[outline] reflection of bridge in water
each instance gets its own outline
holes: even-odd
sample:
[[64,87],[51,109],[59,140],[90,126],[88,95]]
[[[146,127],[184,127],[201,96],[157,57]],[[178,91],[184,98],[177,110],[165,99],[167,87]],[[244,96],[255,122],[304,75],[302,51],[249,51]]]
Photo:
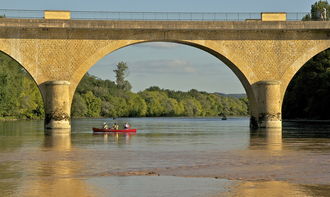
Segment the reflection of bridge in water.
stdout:
[[[127,172],[135,172],[134,169],[145,166],[143,162],[138,166],[132,168],[123,161],[131,162],[143,156],[143,149],[127,149],[123,147],[116,149],[116,144],[125,146],[127,142],[127,137],[133,136],[119,135],[114,134],[105,136],[101,135],[92,137],[93,140],[86,144],[83,135],[76,139],[74,135],[63,135],[45,136],[43,142],[35,149],[31,147],[27,150],[28,154],[18,166],[19,172],[23,177],[15,178],[18,189],[12,186],[7,189],[20,196],[100,196],[104,190],[110,194],[117,192],[124,189],[132,189],[132,185],[127,182],[118,182],[125,176],[129,181],[133,173],[124,173]],[[238,150],[230,151],[227,155],[220,151],[214,155],[210,161],[205,162],[212,166],[209,170],[207,165],[200,165],[192,160],[184,165],[179,165],[175,173],[184,171],[183,166],[187,165],[186,170],[197,171],[204,166],[208,173],[214,164],[220,169],[233,167],[233,171],[224,171],[224,174],[232,176],[233,183],[226,185],[231,188],[230,192],[239,196],[281,196],[284,192],[286,195],[313,196],[327,191],[326,186],[312,185],[305,185],[296,182],[298,174],[305,176],[301,171],[297,172],[301,167],[296,171],[290,173],[295,179],[287,178],[283,172],[283,168],[288,168],[287,163],[283,161],[283,157],[290,160],[294,152],[284,149],[290,149],[291,145],[281,138],[282,134],[281,129],[270,129],[258,130],[255,132],[251,131],[250,144],[247,149],[248,155],[244,155],[238,154],[234,157],[228,157]],[[89,180],[100,176],[103,184],[98,185]],[[212,171],[208,177],[213,181],[217,181],[213,177],[218,176],[217,171]],[[116,172],[119,165],[124,172],[120,178]],[[173,177],[178,177],[160,173],[160,178]],[[95,150],[87,145],[95,146],[100,144],[102,148]],[[161,169],[167,170],[168,168],[163,166],[155,169],[156,174]],[[294,160],[290,163],[305,161],[305,157],[298,160]],[[118,185],[121,186],[112,191],[106,188],[113,188]],[[171,152],[171,156],[167,160],[178,156]],[[8,167],[8,171],[17,171],[17,169]],[[218,162],[212,164],[219,153]],[[151,177],[142,176],[140,180],[147,179]],[[110,149],[106,144],[115,144]],[[112,150],[112,153],[103,154],[102,151],[107,152]],[[199,155],[203,158],[208,158],[204,154]],[[125,156],[120,156],[122,159],[117,160],[121,154],[126,154]],[[222,162],[222,159],[226,160],[226,157],[232,159]],[[153,159],[160,159],[161,156],[157,156]],[[297,149],[299,147],[295,146],[291,148]],[[149,191],[147,186],[144,190]],[[97,166],[94,171],[93,166]],[[186,186],[182,189],[190,188]],[[307,153],[303,150],[302,154]],[[107,181],[112,178],[113,181]],[[187,182],[190,179],[186,177]],[[104,137],[104,144],[102,142]],[[128,154],[130,152],[134,154]]]
[[[52,156],[48,158],[40,158],[41,160],[37,162],[30,162],[30,165],[26,166],[25,168],[28,174],[34,174],[30,179],[24,179],[27,180],[21,184],[22,191],[18,193],[21,196],[80,196],[84,197],[91,196],[99,196],[83,179],[76,177],[77,172],[84,168],[83,163],[79,163],[82,161],[76,161],[68,159],[68,154],[72,151],[71,136],[69,135],[57,135],[55,136],[45,136],[43,146],[40,148],[44,151],[52,153]],[[45,154],[40,156],[45,157]]]
[[[1,18],[0,41],[0,49],[20,63],[31,75],[37,84],[44,98],[46,115],[45,126],[49,128],[70,128],[70,113],[72,98],[77,86],[84,75],[94,64],[106,55],[118,49],[138,43],[158,41],[180,43],[195,47],[210,53],[226,64],[237,76],[245,88],[249,101],[249,107],[251,115],[251,125],[261,127],[281,127],[281,119],[282,103],[286,88],[297,71],[311,58],[317,54],[329,48],[330,44],[329,37],[330,21],[288,21],[290,15],[285,13],[263,13],[257,18],[252,14],[253,20],[225,21],[218,19],[216,14],[201,15],[199,19],[195,19],[197,15],[191,14],[189,19],[149,19],[145,13],[143,21],[138,17],[131,20],[125,17],[111,20],[103,20],[107,17],[96,20],[87,20],[88,16],[82,20],[70,20],[71,15],[75,16],[76,12],[45,11],[42,19],[29,17],[17,18]],[[8,17],[15,17],[15,14],[3,13]]]

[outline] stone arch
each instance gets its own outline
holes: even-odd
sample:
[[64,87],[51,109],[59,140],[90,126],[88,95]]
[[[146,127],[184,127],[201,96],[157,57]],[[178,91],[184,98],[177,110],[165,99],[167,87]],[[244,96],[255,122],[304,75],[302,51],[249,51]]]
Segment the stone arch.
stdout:
[[[11,58],[13,60],[21,67],[22,67],[31,78],[33,82],[39,91],[40,94],[43,102],[43,107],[45,110],[45,99],[43,90],[38,83],[38,82],[33,74],[29,68],[29,67],[26,66],[28,62],[32,62],[28,60],[23,63],[19,60],[21,59],[17,59],[14,57],[9,52],[8,54],[8,50],[1,48],[0,47],[0,52]],[[18,53],[13,53],[16,54]]]
[[[112,43],[105,46],[105,47],[101,48],[84,62],[76,71],[74,75],[72,76],[71,81],[71,86],[70,95],[71,103],[75,91],[80,81],[84,75],[94,64],[105,56],[115,51],[125,47],[137,44],[149,42],[168,42],[186,45],[194,47],[202,50],[214,56],[227,65],[235,74],[238,78],[242,84],[246,92],[249,102],[250,108],[250,112],[252,116],[256,116],[257,112],[257,103],[255,95],[252,88],[250,80],[246,77],[247,75],[236,65],[234,61],[230,60],[229,54],[225,55],[225,51],[219,52],[215,47],[204,44],[204,41],[179,40],[118,40],[116,41],[112,41]],[[250,68],[246,68],[251,75],[254,72]]]
[[31,72],[31,69],[25,65],[30,65],[27,63],[31,63],[31,61],[27,60],[23,63],[22,62],[18,57],[18,59],[14,56],[9,53],[8,52],[7,50],[3,49],[0,48],[0,52],[1,52],[9,57],[20,65],[31,77],[33,81],[36,85],[36,87],[37,85],[40,92],[41,92],[40,88],[39,87],[38,81],[37,81],[35,76],[32,74],[35,72]]
[[38,70],[38,66],[36,62],[32,60],[29,56],[20,54],[23,53],[23,52],[7,43],[1,43],[0,46],[0,51],[1,51],[10,57],[14,60],[26,70],[26,71],[31,77],[38,87],[43,99],[44,104],[45,102],[45,90],[42,84],[43,81],[40,81],[40,77],[37,75],[41,75],[40,74]]
[[328,42],[318,42],[314,47],[310,48],[304,53],[299,57],[297,59],[287,70],[283,75],[281,79],[281,98],[282,104],[287,89],[290,83],[298,71],[312,58],[322,52],[330,48],[330,43]]
[[312,47],[310,48],[297,59],[287,70],[284,74],[282,78],[282,82],[281,99],[281,109],[284,105],[286,92],[291,82],[300,69],[304,67],[306,63],[316,56],[330,48],[330,42],[322,41],[324,42],[319,42]]
[[10,57],[23,67],[29,74],[33,79],[35,83],[39,85],[39,81],[37,79],[37,72],[35,64],[35,62],[30,59],[29,56],[24,55],[20,55],[22,52],[14,47],[8,46],[8,44],[0,44],[0,51],[4,53]]

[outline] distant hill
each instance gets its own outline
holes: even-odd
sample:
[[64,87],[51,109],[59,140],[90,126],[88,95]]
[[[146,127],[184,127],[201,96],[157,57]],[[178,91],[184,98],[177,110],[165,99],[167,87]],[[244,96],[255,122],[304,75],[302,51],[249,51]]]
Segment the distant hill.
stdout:
[[214,93],[219,95],[228,97],[241,98],[247,97],[246,94],[242,93],[243,94],[228,94],[216,92]]

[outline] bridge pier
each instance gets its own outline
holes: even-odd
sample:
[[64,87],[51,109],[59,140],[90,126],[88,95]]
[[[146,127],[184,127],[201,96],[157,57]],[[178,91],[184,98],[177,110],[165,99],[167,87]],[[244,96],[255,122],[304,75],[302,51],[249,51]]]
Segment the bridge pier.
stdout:
[[256,83],[257,93],[258,116],[257,119],[259,129],[260,128],[281,128],[282,126],[281,109],[280,82],[278,81],[260,81]]
[[45,128],[47,132],[52,134],[57,133],[70,133],[70,127],[71,129],[70,120],[70,108],[69,90],[70,82],[66,81],[49,81],[44,84],[45,90]]

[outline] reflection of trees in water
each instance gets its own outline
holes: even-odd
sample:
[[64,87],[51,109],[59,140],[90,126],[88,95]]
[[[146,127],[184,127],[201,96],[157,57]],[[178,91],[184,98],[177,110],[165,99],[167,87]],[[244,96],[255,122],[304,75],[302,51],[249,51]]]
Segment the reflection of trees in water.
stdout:
[[302,120],[300,121],[284,121],[283,124],[284,128],[283,129],[283,134],[284,138],[330,138],[330,122],[328,121],[314,121]]
[[17,180],[19,180],[22,176],[21,170],[17,168],[19,168],[17,164],[20,162],[7,161],[9,162],[0,162],[0,187],[1,195],[6,196],[12,196],[18,188]]
[[283,150],[299,150],[320,151],[325,152],[330,151],[330,147],[321,145],[320,144],[328,143],[330,136],[330,126],[326,124],[322,125],[316,123],[302,122],[288,122],[283,124],[286,125],[283,129],[277,129],[273,128],[265,129],[251,130],[250,135],[250,148],[254,149]]
[[[37,134],[39,132],[37,128],[41,125],[43,125],[43,121],[0,121],[0,154],[3,154],[17,152],[18,154],[26,142],[26,138],[25,133],[33,133]],[[21,158],[9,159],[1,155],[0,168],[0,196],[13,196],[17,192],[20,187],[20,180],[24,175],[24,171],[22,165]],[[39,136],[29,135],[29,140],[36,142],[40,141]]]
[[[42,132],[43,134],[43,121],[0,121],[0,151],[11,151],[22,148],[25,142],[27,134],[29,138],[32,141],[38,142],[38,141],[42,140],[43,136],[38,136],[37,134],[41,133]],[[31,135],[31,133],[36,134],[36,135]]]

